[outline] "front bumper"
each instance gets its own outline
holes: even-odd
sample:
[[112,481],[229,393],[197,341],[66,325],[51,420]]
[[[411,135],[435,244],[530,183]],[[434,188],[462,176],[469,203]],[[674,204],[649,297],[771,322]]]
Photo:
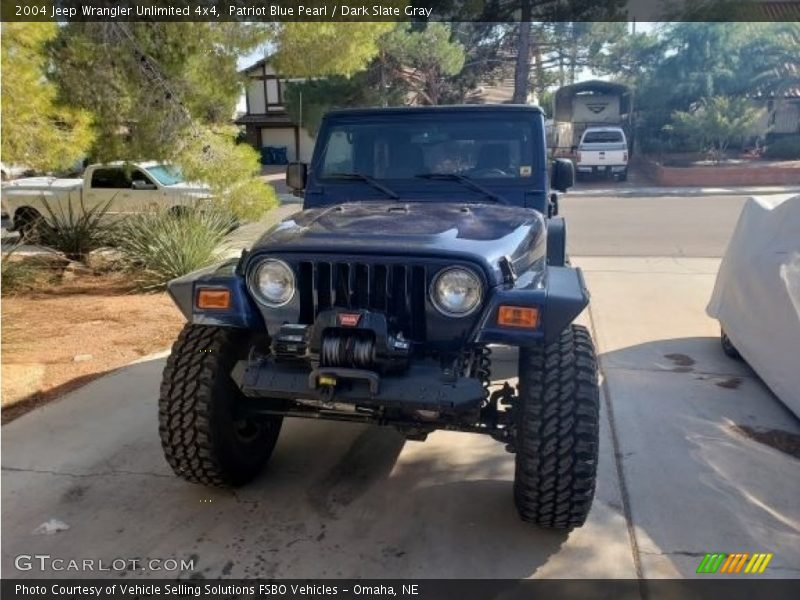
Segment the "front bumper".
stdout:
[[[398,409],[402,412],[433,411],[440,413],[460,413],[478,409],[485,396],[485,391],[480,381],[472,378],[449,376],[443,372],[437,361],[412,361],[407,371],[400,375],[388,375],[380,376],[374,372],[347,368],[315,369],[263,359],[258,361],[241,361],[231,375],[246,397],[289,401],[300,400],[344,404],[372,409],[381,408]],[[320,378],[336,378],[337,384],[332,396],[326,386],[320,385]]]

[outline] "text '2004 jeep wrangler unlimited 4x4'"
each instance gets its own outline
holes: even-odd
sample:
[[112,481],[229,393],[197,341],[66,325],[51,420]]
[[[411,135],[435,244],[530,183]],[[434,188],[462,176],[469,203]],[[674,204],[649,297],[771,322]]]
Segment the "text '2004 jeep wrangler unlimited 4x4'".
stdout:
[[[191,482],[239,486],[257,475],[273,451],[284,416],[309,417],[393,426],[409,439],[420,440],[438,429],[488,434],[516,454],[514,497],[521,518],[546,527],[570,528],[584,524],[594,495],[597,462],[599,397],[593,344],[587,329],[570,323],[589,302],[580,270],[569,267],[565,255],[565,226],[549,187],[563,191],[573,183],[574,173],[569,161],[556,161],[548,174],[542,111],[535,107],[509,105],[353,110],[330,113],[323,120],[310,169],[297,162],[287,168],[288,185],[303,192],[305,209],[266,232],[241,258],[171,281],[169,291],[188,321],[165,366],[160,401],[160,433],[167,460],[177,474]],[[490,392],[492,344],[519,347],[519,385]]]

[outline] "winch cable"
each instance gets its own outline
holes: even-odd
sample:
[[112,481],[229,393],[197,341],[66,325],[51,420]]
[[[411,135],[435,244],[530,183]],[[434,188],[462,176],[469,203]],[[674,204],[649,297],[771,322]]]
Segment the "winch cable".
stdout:
[[321,358],[321,365],[331,367],[354,367],[368,369],[374,366],[375,347],[373,339],[365,337],[350,335],[343,336],[335,334],[328,334],[322,339]]

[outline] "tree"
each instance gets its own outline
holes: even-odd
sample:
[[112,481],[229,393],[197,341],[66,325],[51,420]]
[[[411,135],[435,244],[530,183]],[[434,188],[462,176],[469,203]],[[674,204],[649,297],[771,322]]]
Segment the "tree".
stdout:
[[242,219],[257,219],[276,202],[274,191],[258,179],[260,165],[257,153],[245,146],[235,146],[235,131],[230,124],[241,87],[236,65],[237,57],[262,43],[267,32],[265,25],[237,23],[209,23],[125,22],[81,23],[74,22],[63,26],[51,46],[53,79],[57,82],[63,98],[94,114],[97,137],[92,150],[94,157],[101,161],[143,158],[169,160],[181,166],[187,179],[202,181]]
[[749,29],[752,33],[744,51],[752,60],[752,84],[756,90],[781,96],[788,88],[800,86],[800,23],[794,22],[768,24],[758,23],[750,24]]
[[692,111],[675,111],[672,116],[673,128],[677,133],[695,141],[708,151],[712,159],[716,162],[722,161],[730,144],[735,140],[745,140],[754,133],[754,126],[762,116],[763,110],[755,106],[749,98],[739,97],[716,96],[705,99]]
[[592,70],[599,74],[611,76],[615,81],[637,88],[651,70],[663,56],[664,50],[662,41],[656,32],[638,32],[628,34],[623,32],[611,43],[607,45],[602,53],[597,58]]
[[530,24],[531,12],[530,0],[523,0],[521,21],[519,27],[517,57],[515,65],[514,80],[514,89],[512,102],[516,104],[522,104],[527,102],[529,91],[529,78],[531,61],[530,52],[531,22]]
[[156,158],[171,158],[182,148],[185,139],[197,126],[230,123],[241,88],[236,66],[238,56],[250,51],[263,41],[264,31],[260,25],[233,23],[106,22],[102,23],[84,23],[72,22],[61,28],[59,35],[50,48],[52,68],[51,75],[58,85],[63,99],[94,113],[98,138],[93,150],[96,158],[103,160],[146,156]]
[[381,36],[390,31],[396,26],[392,23],[368,22],[346,23],[299,22],[284,23],[278,30],[275,39],[277,51],[272,60],[277,71],[290,77],[318,77],[334,75],[351,76],[365,68],[378,52],[378,42]]
[[464,48],[458,41],[451,41],[451,27],[443,23],[433,22],[418,32],[401,26],[385,36],[380,43],[384,56],[394,64],[394,76],[405,84],[412,96],[412,103],[416,104],[435,105],[440,104],[446,89],[446,77],[455,75],[463,68],[465,60]]
[[394,86],[383,86],[378,66],[374,65],[366,70],[349,77],[333,76],[321,79],[314,79],[302,82],[290,82],[284,90],[284,99],[287,110],[292,121],[306,129],[312,136],[316,134],[323,115],[331,109],[361,106],[400,105],[405,101],[404,90]]
[[795,22],[774,24],[752,23],[749,28],[755,33],[743,51],[753,60],[749,63],[752,71],[750,79],[753,87],[752,93],[756,96],[775,98],[770,107],[771,117],[779,110],[785,101],[786,92],[792,88],[800,88],[800,24]]
[[[561,73],[561,85],[574,82],[580,63],[580,58],[585,55],[594,56],[598,51],[587,43],[586,33],[605,27],[622,26],[612,21],[620,21],[626,0],[611,0],[599,3],[594,0],[573,0],[567,4],[553,0],[534,1],[530,0],[499,0],[499,3],[487,3],[487,9],[496,14],[504,14],[520,20],[512,50],[515,57],[514,90],[513,99],[515,103],[525,102],[530,90],[530,75],[533,51],[537,74],[541,79],[546,68],[543,57],[556,54]],[[547,32],[560,27],[568,34],[561,33],[548,40]],[[569,63],[569,75],[564,71],[565,63]],[[531,20],[539,20],[535,28]],[[567,18],[580,21],[566,21]],[[539,91],[545,89],[540,85]]]
[[204,181],[243,218],[255,218],[275,201],[274,192],[259,179],[260,165],[258,154],[246,145],[235,145],[235,131],[230,125],[243,83],[236,67],[237,58],[268,42],[277,45],[277,65],[289,76],[351,75],[364,67],[377,51],[375,39],[395,26],[387,23],[298,23],[138,22],[72,23],[63,26],[51,47],[52,77],[57,83],[62,97],[94,114],[98,136],[92,150],[97,160],[128,159],[141,157],[171,160],[182,166],[187,178]]
[[73,108],[58,102],[56,87],[44,77],[47,60],[45,45],[57,35],[58,26],[54,23],[20,23],[2,23],[2,155],[5,162],[22,164],[43,171],[48,171],[68,168],[84,157],[93,139],[91,116],[87,111]]
[[315,134],[324,113],[333,108],[361,106],[388,106],[408,104],[438,104],[452,99],[460,93],[454,90],[452,77],[460,72],[464,64],[464,49],[460,42],[451,40],[453,33],[450,26],[442,23],[430,23],[422,29],[413,29],[402,23],[378,38],[376,54],[365,69],[348,77],[339,75],[288,84],[284,97],[288,111],[293,121]]
[[679,149],[682,141],[698,139],[684,136],[672,136],[666,141],[663,135],[664,127],[670,124],[675,112],[694,112],[704,99],[719,96],[742,98],[775,93],[782,83],[789,79],[788,61],[796,60],[796,45],[792,33],[792,24],[782,23],[690,23],[669,24],[658,31],[659,41],[654,47],[652,64],[638,77],[637,94],[637,137],[645,151],[657,150],[656,146],[668,141],[670,149]]

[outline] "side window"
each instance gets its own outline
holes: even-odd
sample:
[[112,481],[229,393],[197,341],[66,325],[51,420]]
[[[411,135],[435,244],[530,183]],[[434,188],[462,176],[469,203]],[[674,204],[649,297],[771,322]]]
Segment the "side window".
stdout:
[[131,175],[129,183],[129,187],[131,186],[133,181],[142,181],[150,185],[155,185],[151,178],[143,172],[137,169],[136,169],[131,172]]
[[347,133],[343,131],[335,131],[330,134],[325,150],[322,172],[323,176],[338,173],[345,173],[352,172],[353,168],[353,144]]
[[125,175],[122,169],[113,168],[109,169],[97,169],[92,173],[91,187],[97,189],[126,189],[130,188],[130,181]]

